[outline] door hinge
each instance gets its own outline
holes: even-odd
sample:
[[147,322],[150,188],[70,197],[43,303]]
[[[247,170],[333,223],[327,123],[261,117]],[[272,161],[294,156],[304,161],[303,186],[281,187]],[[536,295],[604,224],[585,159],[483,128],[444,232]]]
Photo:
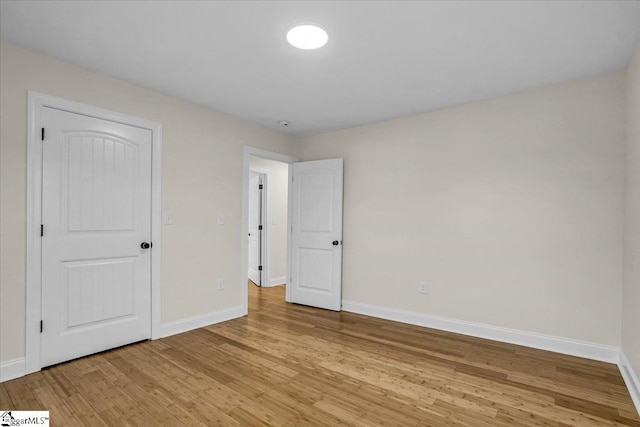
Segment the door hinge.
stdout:
[[262,266],[260,266],[262,265],[258,266],[258,270],[261,271],[262,270]]
[[45,139],[45,128],[41,128],[41,140],[44,141]]
[[44,226],[45,225],[41,224],[41,237],[44,236]]
[[43,333],[43,322],[41,319],[40,324],[40,333]]
[[263,184],[259,184],[259,190],[262,190],[263,188]]
[[263,228],[262,224],[261,226],[260,224],[258,227],[258,230],[262,230]]

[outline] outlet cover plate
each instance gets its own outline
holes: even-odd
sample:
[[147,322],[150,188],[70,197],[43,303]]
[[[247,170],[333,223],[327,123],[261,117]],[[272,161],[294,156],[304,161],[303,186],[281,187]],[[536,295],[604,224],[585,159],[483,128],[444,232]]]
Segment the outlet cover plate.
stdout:
[[427,282],[425,281],[419,281],[418,284],[419,285],[418,288],[419,293],[424,294],[428,293],[427,292]]

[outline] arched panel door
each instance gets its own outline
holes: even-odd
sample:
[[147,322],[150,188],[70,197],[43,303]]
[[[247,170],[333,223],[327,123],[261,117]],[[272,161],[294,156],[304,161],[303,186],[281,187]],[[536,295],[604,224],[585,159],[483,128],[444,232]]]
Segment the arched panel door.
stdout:
[[43,143],[42,250],[42,336],[41,366],[46,366],[133,342],[149,338],[151,325],[150,282],[151,236],[151,134],[149,130],[45,107],[41,115],[45,137]]

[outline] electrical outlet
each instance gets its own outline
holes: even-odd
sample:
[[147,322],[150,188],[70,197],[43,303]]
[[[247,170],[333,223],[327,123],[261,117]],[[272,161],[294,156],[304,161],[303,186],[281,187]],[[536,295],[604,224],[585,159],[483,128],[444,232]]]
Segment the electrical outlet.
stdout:
[[224,290],[224,279],[222,278],[218,278],[217,283],[217,290]]
[[427,282],[425,281],[419,281],[418,284],[419,285],[418,288],[419,293],[424,294],[428,293],[427,292]]

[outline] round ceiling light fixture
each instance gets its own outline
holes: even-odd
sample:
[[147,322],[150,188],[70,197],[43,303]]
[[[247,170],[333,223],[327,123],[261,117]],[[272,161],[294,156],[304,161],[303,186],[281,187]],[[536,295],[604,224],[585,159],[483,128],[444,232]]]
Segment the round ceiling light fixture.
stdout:
[[292,27],[287,33],[287,41],[294,47],[305,50],[310,50],[317,49],[325,45],[328,40],[328,35],[326,31],[316,24],[308,24],[298,24]]

